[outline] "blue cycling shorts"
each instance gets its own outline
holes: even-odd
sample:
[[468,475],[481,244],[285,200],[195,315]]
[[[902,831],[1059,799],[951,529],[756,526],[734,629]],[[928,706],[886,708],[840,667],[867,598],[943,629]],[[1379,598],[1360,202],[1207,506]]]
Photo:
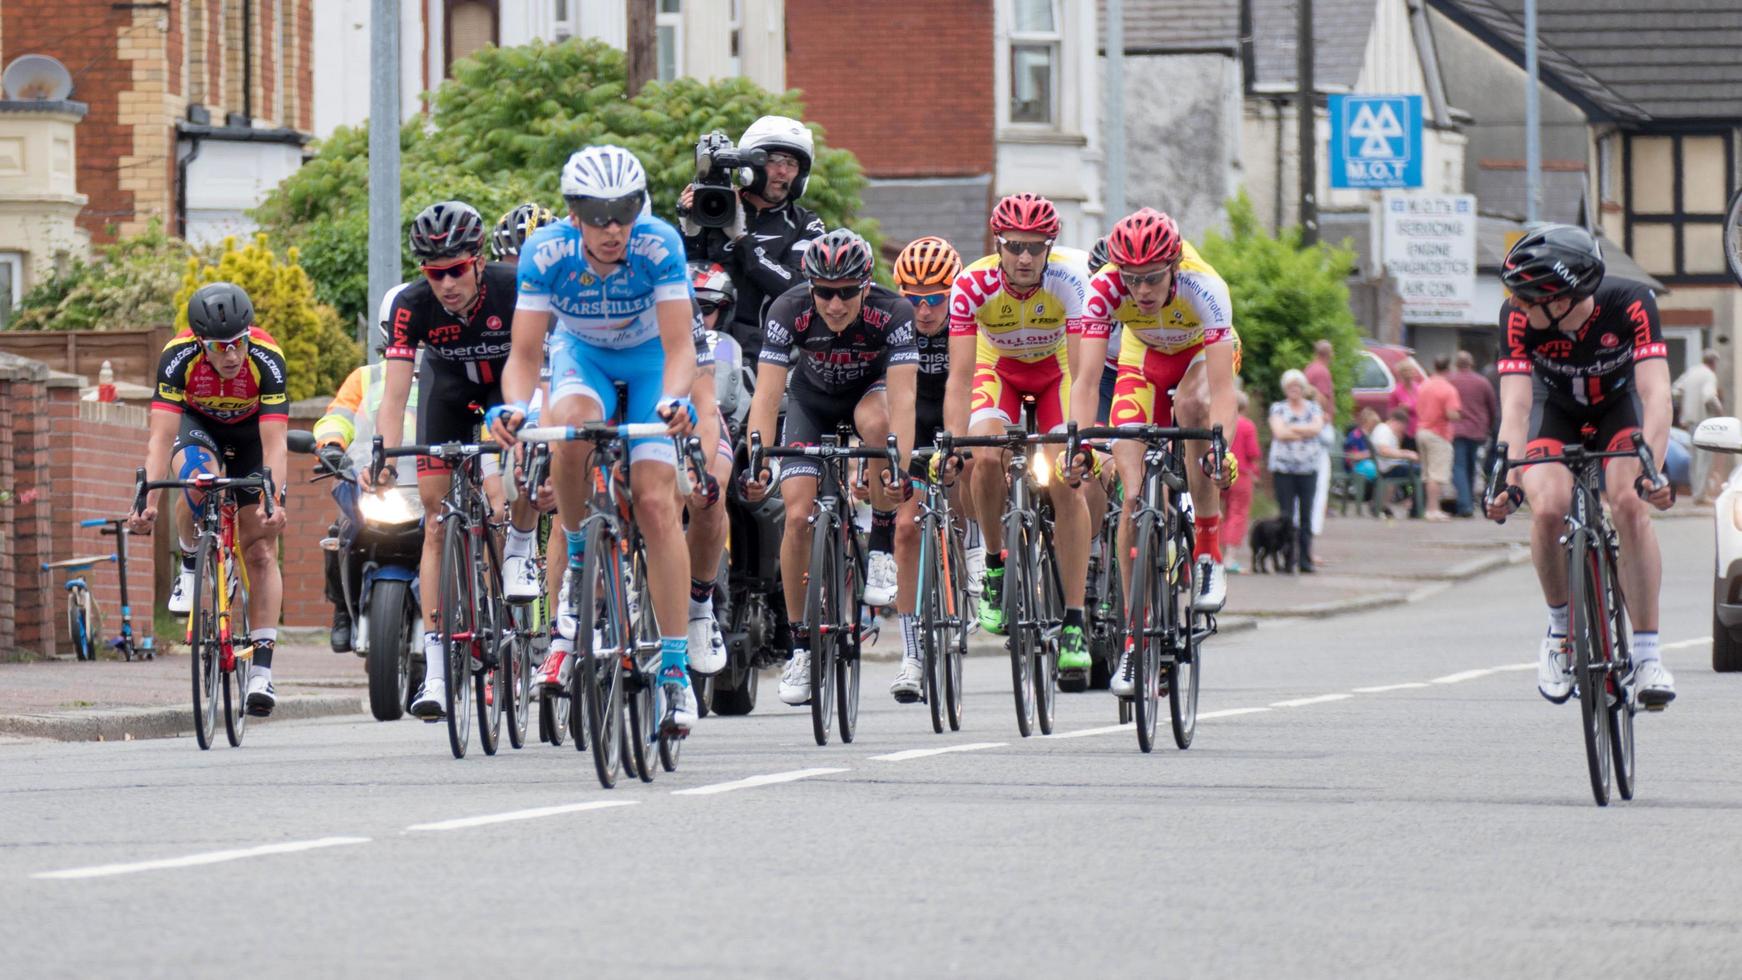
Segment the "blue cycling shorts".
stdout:
[[[604,418],[626,424],[661,421],[656,412],[657,402],[663,393],[665,353],[659,337],[626,349],[607,349],[590,344],[561,327],[552,332],[550,347],[551,382],[549,403],[553,406],[569,397],[581,397],[597,404]],[[632,439],[630,443],[630,462],[649,460],[676,466],[676,453],[669,437]],[[613,382],[621,381],[627,385],[627,406],[618,406]]]

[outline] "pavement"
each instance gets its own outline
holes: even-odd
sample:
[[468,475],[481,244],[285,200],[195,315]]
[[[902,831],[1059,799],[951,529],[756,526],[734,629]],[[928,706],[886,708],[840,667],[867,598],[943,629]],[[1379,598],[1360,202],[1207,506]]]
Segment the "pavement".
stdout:
[[545,746],[451,759],[442,726],[341,717],[251,727],[244,748],[198,751],[188,738],[98,744],[19,740],[0,745],[0,901],[10,912],[6,973],[19,976],[401,976],[523,969],[562,962],[589,974],[697,977],[1026,976],[1538,977],[1599,974],[1729,978],[1742,975],[1742,838],[1730,822],[1742,807],[1742,730],[1733,721],[1742,679],[1709,671],[1711,527],[1700,521],[1664,521],[1663,640],[1681,697],[1664,713],[1638,719],[1638,798],[1599,809],[1591,800],[1575,705],[1549,706],[1533,692],[1532,664],[1544,617],[1530,568],[1511,564],[1416,601],[1325,617],[1268,618],[1206,646],[1200,723],[1193,747],[1142,754],[1105,693],[1061,695],[1055,736],[1021,739],[1013,723],[1007,666],[992,657],[968,661],[963,731],[932,735],[923,705],[897,706],[884,693],[891,665],[868,666],[857,741],[815,746],[805,711],[765,699],[748,717],[703,719],[674,772],[601,790],[585,753]]
[[[1519,516],[1500,526],[1484,520],[1425,521],[1336,515],[1333,511],[1314,547],[1321,570],[1315,574],[1230,574],[1229,601],[1217,624],[1224,635],[1250,629],[1267,620],[1334,616],[1420,601],[1467,581],[1528,560],[1527,521]],[[110,741],[191,736],[193,728],[188,708],[191,662],[173,643],[153,661],[127,663],[108,660],[85,663],[68,660],[0,664],[0,736]],[[275,655],[274,680],[281,701],[272,721],[367,713],[363,662],[351,654],[332,654],[324,630],[285,630]],[[892,662],[901,658],[899,628],[889,619],[865,655],[874,662]],[[969,640],[972,656],[1005,657],[1004,639],[979,632]],[[1659,520],[1701,524],[1710,518],[1711,508],[1680,504]]]

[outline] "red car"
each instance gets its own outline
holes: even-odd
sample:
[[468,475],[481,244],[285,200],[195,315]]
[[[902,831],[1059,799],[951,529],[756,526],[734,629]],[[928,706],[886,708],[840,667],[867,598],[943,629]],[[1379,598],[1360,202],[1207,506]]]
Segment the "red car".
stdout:
[[1357,413],[1364,408],[1373,408],[1383,418],[1387,412],[1389,399],[1396,386],[1395,364],[1414,353],[1412,348],[1364,340],[1364,345],[1355,374],[1352,391]]

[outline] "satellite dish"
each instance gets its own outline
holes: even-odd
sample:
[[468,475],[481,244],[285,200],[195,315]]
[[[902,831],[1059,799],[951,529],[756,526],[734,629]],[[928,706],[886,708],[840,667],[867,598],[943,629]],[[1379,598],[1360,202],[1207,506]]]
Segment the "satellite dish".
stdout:
[[16,58],[0,75],[0,89],[8,100],[35,101],[64,101],[72,92],[72,78],[66,68],[56,59],[47,55],[28,54]]

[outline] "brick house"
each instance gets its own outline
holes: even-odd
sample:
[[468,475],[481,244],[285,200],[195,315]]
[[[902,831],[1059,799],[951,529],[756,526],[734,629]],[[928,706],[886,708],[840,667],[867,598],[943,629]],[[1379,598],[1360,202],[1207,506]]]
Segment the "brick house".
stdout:
[[116,4],[77,0],[0,0],[0,62],[29,53],[53,56],[68,68],[74,82],[73,98],[89,107],[77,130],[77,189],[89,199],[77,222],[97,244],[141,230],[154,218],[193,241],[208,241],[249,227],[242,213],[299,164],[312,122],[312,0],[174,0],[170,2]]

